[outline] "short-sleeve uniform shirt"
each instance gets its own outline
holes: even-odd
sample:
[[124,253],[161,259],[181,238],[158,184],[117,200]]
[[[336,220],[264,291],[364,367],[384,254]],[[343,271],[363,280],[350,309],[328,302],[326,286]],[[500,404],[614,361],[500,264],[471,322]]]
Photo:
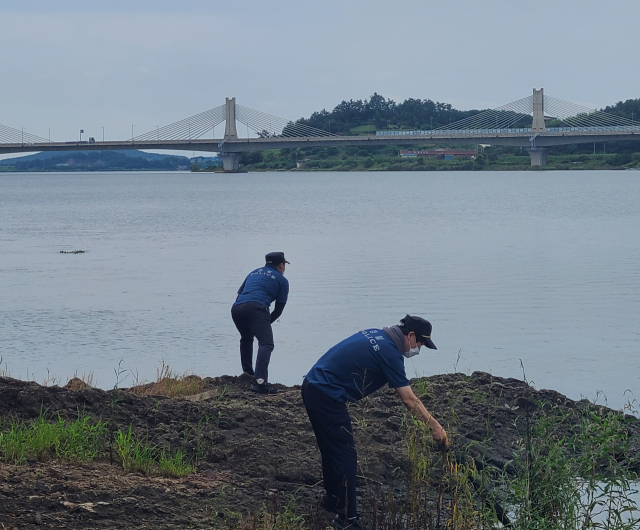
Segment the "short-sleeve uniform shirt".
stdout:
[[329,397],[342,402],[359,400],[377,390],[387,383],[391,389],[410,385],[405,372],[403,355],[388,335],[380,329],[374,328],[361,331],[351,336],[329,349],[316,363],[305,377],[310,382]]
[[239,289],[237,299],[233,305],[237,305],[246,302],[258,302],[269,308],[273,301],[283,303],[287,302],[289,290],[289,282],[279,271],[274,268],[269,266],[265,266],[252,271],[247,277]]

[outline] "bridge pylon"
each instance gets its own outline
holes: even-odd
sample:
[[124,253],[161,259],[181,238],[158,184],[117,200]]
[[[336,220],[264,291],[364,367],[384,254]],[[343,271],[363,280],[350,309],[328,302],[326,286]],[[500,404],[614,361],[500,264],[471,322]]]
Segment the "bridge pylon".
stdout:
[[236,124],[236,102],[235,98],[226,98],[225,107],[225,121],[226,119],[224,139],[227,140],[234,139],[238,139]]
[[533,133],[539,133],[546,132],[545,118],[544,113],[544,97],[543,88],[537,91],[534,87],[533,92],[533,111],[532,113],[533,119],[531,131]]
[[534,87],[533,91],[532,110],[532,124],[531,131],[533,135],[530,139],[531,146],[527,150],[530,156],[532,167],[540,167],[545,165],[547,157],[547,149],[542,147],[536,147],[536,138],[542,133],[547,132],[545,121],[544,108],[544,95],[543,88],[537,91]]
[[225,130],[224,139],[220,147],[219,157],[222,159],[224,172],[239,172],[239,162],[242,154],[238,152],[227,152],[224,148],[224,143],[229,140],[237,140],[238,138],[236,124],[236,108],[235,97],[231,98],[226,97],[225,106]]

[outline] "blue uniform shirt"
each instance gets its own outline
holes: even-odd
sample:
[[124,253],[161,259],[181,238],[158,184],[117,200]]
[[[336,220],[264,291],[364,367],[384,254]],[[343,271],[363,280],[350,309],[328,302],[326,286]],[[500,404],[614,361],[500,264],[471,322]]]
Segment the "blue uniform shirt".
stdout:
[[306,376],[306,379],[329,397],[342,402],[359,400],[377,390],[386,383],[392,388],[408,386],[409,382],[406,376],[403,355],[388,335],[380,329],[368,329],[359,332],[344,340],[327,351],[316,363]]
[[245,302],[258,302],[269,308],[273,301],[286,303],[288,298],[289,286],[288,280],[279,272],[274,268],[270,266],[264,266],[253,271],[248,275],[241,286],[238,291],[238,297],[233,305],[237,305]]

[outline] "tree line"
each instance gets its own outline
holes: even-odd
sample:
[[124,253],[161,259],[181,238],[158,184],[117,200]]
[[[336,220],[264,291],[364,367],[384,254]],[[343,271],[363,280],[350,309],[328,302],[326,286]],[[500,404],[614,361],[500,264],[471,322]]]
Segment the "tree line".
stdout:
[[[345,135],[370,132],[380,130],[397,128],[401,129],[430,130],[464,119],[489,109],[458,110],[448,103],[435,102],[430,99],[408,98],[400,104],[375,92],[369,99],[343,101],[330,111],[324,109],[314,112],[307,118],[299,118],[295,123],[338,134]],[[640,99],[631,99],[605,107],[600,110],[640,122]],[[530,124],[523,123],[516,126],[530,126]]]
[[149,159],[139,156],[130,156],[118,151],[89,151],[87,152],[68,152],[45,157],[30,156],[0,161],[0,165],[6,170],[17,171],[97,171],[120,170],[168,170],[185,169],[190,166],[189,158],[169,155],[160,158],[155,156]]

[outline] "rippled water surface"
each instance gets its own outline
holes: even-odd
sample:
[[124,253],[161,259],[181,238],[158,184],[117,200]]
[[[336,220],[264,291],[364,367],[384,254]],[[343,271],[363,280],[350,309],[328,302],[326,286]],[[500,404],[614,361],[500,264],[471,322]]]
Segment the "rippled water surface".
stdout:
[[[276,345],[270,368],[270,380],[294,385],[327,348],[360,328],[395,324],[407,312],[424,316],[434,323],[433,340],[439,347],[406,362],[409,375],[481,370],[501,376],[522,377],[521,360],[528,378],[539,388],[553,388],[577,399],[603,390],[612,406],[620,407],[640,391],[640,174],[636,172],[572,172],[190,174],[184,173],[0,174],[0,354],[11,376],[37,380],[93,372],[99,387],[116,385],[118,367],[125,385],[137,378],[151,380],[163,360],[176,371],[190,370],[202,375],[239,374],[238,336],[228,311],[247,272],[263,264],[264,253],[282,249],[291,263],[285,271],[291,285],[289,304],[274,329]],[[84,254],[63,254],[59,251],[86,250]]]

